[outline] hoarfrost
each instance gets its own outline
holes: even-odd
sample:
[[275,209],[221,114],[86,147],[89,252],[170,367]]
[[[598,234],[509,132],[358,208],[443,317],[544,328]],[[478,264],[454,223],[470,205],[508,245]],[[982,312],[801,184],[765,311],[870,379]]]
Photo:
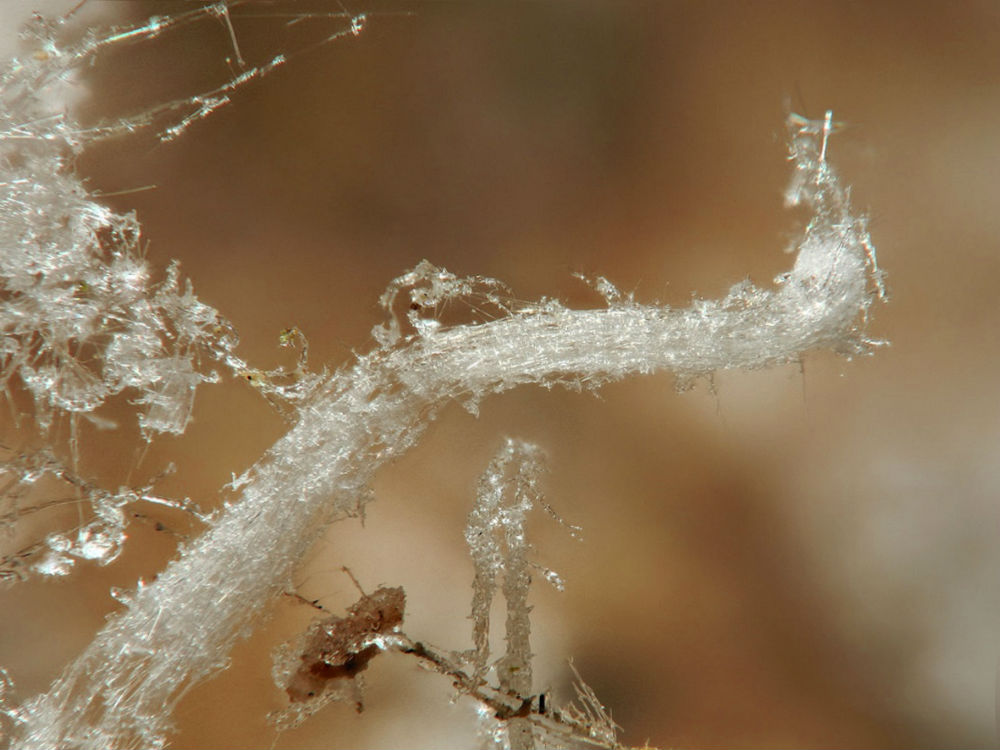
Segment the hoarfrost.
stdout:
[[[541,450],[533,444],[508,438],[480,478],[476,502],[469,515],[465,535],[475,567],[472,603],[474,684],[482,682],[488,669],[489,649],[490,611],[499,577],[503,578],[503,594],[506,605],[506,653],[495,665],[500,692],[519,700],[530,699],[532,688],[532,654],[530,649],[531,607],[527,602],[533,564],[528,559],[530,547],[526,539],[525,523],[529,512],[540,503],[551,514],[553,509],[543,503],[539,483],[543,470]],[[514,749],[535,747],[531,724],[522,717],[512,717],[491,732],[494,746]],[[553,571],[542,568],[543,576],[559,589],[563,589],[563,580]]]
[[476,678],[481,680],[486,673],[489,648],[490,611],[499,575],[503,575],[503,590],[508,612],[507,629],[508,654],[498,669],[502,686],[522,695],[530,694],[531,672],[527,595],[530,584],[529,566],[526,557],[528,550],[524,527],[527,514],[534,506],[539,495],[538,480],[542,470],[538,446],[508,438],[480,479],[476,503],[469,515],[465,535],[475,567],[472,609]]
[[[150,584],[137,589],[128,608],[114,616],[48,690],[17,708],[13,747],[162,747],[174,708],[188,687],[224,667],[235,640],[247,633],[264,606],[284,591],[296,565],[328,523],[356,512],[377,469],[413,446],[441,408],[454,399],[474,406],[482,398],[526,384],[594,387],[635,374],[666,370],[687,379],[727,368],[758,368],[793,361],[817,347],[854,355],[872,349],[861,328],[873,300],[885,294],[865,220],[851,212],[848,196],[827,160],[834,124],[830,115],[821,121],[788,118],[794,177],[786,199],[810,207],[813,216],[795,247],[796,261],[771,289],[738,283],[724,298],[675,309],[622,302],[611,285],[598,285],[609,305],[601,310],[571,310],[551,300],[511,307],[494,280],[462,279],[424,263],[395,280],[381,300],[392,319],[374,332],[379,346],[345,369],[313,378],[291,392],[295,424],[248,472],[239,497]],[[39,54],[12,61],[0,75],[0,382],[8,391],[16,378],[33,394],[38,422],[48,426],[60,415],[89,414],[114,394],[135,390],[145,432],[183,432],[190,417],[194,388],[215,378],[203,360],[243,374],[252,371],[233,354],[236,334],[213,309],[199,302],[174,265],[159,284],[142,256],[139,224],[133,215],[116,214],[98,203],[71,169],[68,157],[95,141],[167,121],[164,138],[174,137],[229,100],[232,91],[283,63],[284,57],[248,70],[212,92],[170,103],[124,120],[84,129],[64,112],[52,112],[48,93],[66,86],[73,73],[108,46],[147,39],[210,12],[202,7],[61,47],[48,26],[36,29]],[[53,573],[74,556],[111,555],[116,548],[117,517],[108,516],[62,552],[48,545]],[[443,325],[438,307],[471,294],[491,306],[491,314],[466,325]],[[515,686],[513,667],[529,657],[526,645],[515,645],[505,668]],[[520,596],[522,578],[509,572],[512,598]],[[402,315],[396,300],[405,289],[410,303]],[[482,549],[483,566],[493,565],[493,551]],[[359,17],[338,35],[357,33]],[[507,543],[516,549],[524,540],[515,533]]]
[[123,119],[83,128],[65,110],[52,112],[52,101],[70,100],[73,75],[109,46],[146,40],[204,17],[229,19],[227,3],[217,3],[170,16],[156,17],[138,26],[116,28],[103,35],[90,32],[75,42],[61,44],[59,24],[37,19],[26,33],[36,53],[11,61],[0,75],[0,245],[5,249],[0,255],[0,383],[7,391],[17,378],[34,397],[37,420],[48,428],[60,414],[77,415],[93,412],[118,393],[130,392],[139,408],[138,421],[147,438],[159,433],[181,434],[189,423],[196,387],[219,377],[203,364],[216,362],[236,373],[249,369],[233,354],[238,340],[230,325],[212,308],[199,301],[174,262],[159,282],[144,259],[140,225],[133,214],[119,214],[97,202],[71,168],[70,157],[95,142],[167,123],[160,140],[173,139],[226,103],[234,92],[286,62],[281,54],[262,65],[245,70],[212,91],[166,103]]
[[73,566],[73,560],[65,555],[50,550],[34,567],[35,571],[46,576],[59,577],[69,575]]
[[506,286],[497,280],[486,277],[461,278],[446,270],[438,268],[425,259],[414,268],[393,280],[378,301],[388,317],[388,321],[373,328],[372,336],[385,349],[400,343],[404,331],[397,308],[400,296],[405,291],[409,301],[406,305],[405,319],[420,337],[428,336],[441,329],[441,321],[434,317],[446,303],[463,300],[478,313],[484,313],[486,307],[509,314],[510,296]]

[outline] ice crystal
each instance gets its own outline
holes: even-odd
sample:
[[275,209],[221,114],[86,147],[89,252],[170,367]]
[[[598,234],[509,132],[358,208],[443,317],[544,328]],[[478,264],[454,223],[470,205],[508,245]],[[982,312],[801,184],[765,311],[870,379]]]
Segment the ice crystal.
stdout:
[[[41,541],[0,556],[0,584],[8,584],[25,579],[31,573],[46,576],[63,576],[69,574],[77,561],[86,561],[108,566],[121,554],[127,536],[126,527],[134,511],[131,506],[142,503],[164,506],[183,511],[202,521],[208,520],[188,499],[176,500],[159,496],[153,492],[155,482],[171,472],[169,467],[144,488],[121,487],[115,492],[107,491],[86,480],[49,452],[16,452],[0,445],[0,528],[10,529],[19,518],[63,506],[89,507],[92,520],[81,524],[68,533],[52,532]],[[39,490],[36,486],[44,477],[47,493],[55,495],[54,499],[38,500]]]
[[465,535],[475,567],[474,592],[472,610],[476,673],[479,678],[485,674],[489,652],[488,640],[490,612],[498,580],[502,575],[504,597],[507,603],[507,655],[498,669],[502,686],[524,695],[530,694],[531,674],[529,638],[530,624],[527,596],[530,580],[525,524],[527,514],[536,504],[540,494],[538,483],[542,468],[538,446],[508,438],[480,479],[475,506],[469,515]]
[[510,298],[506,286],[497,280],[486,277],[460,278],[444,269],[438,268],[425,259],[414,268],[393,280],[380,298],[380,305],[387,314],[388,319],[385,323],[375,326],[372,331],[373,338],[385,348],[395,346],[403,337],[404,329],[398,309],[401,294],[406,290],[405,319],[415,332],[422,337],[429,336],[441,329],[443,323],[436,317],[447,303],[463,300],[479,313],[491,309],[509,312],[508,306]]
[[[489,655],[490,612],[499,578],[503,580],[502,589],[506,607],[506,652],[496,665],[500,691],[519,700],[530,699],[532,687],[532,654],[530,649],[531,607],[527,602],[533,564],[527,559],[531,546],[527,542],[525,525],[528,513],[541,503],[553,515],[552,508],[544,504],[539,486],[543,465],[540,449],[532,444],[508,438],[480,478],[475,505],[469,515],[465,535],[475,569],[472,601],[474,682],[481,682],[487,670]],[[532,728],[520,717],[513,717],[492,733],[496,747],[519,748],[534,748]],[[562,579],[553,571],[542,568],[544,577],[559,589],[563,587]]]
[[[584,730],[583,739],[597,746],[615,748],[620,746],[617,739],[617,734],[621,728],[615,723],[607,709],[591,687],[585,682],[571,661],[570,666],[576,679],[573,684],[576,700],[568,704],[557,712],[567,725]],[[549,730],[548,737],[555,739],[565,737],[565,732]],[[552,746],[558,746],[554,742]]]

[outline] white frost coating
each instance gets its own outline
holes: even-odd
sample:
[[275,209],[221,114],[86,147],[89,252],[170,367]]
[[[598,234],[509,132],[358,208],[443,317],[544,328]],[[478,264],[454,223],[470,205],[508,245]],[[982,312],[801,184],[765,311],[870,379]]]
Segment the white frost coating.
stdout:
[[172,710],[188,686],[222,668],[236,639],[249,632],[257,613],[287,586],[293,570],[326,524],[353,511],[375,471],[413,445],[441,406],[455,399],[472,401],[525,384],[593,386],[630,375],[666,369],[688,377],[724,368],[757,368],[795,360],[810,348],[825,347],[858,354],[869,346],[858,327],[874,296],[870,284],[879,278],[864,220],[850,214],[848,196],[821,155],[828,132],[822,123],[791,121],[791,153],[796,169],[795,199],[810,205],[814,215],[800,240],[796,262],[771,291],[739,283],[720,301],[699,301],[682,311],[629,303],[598,310],[570,310],[552,303],[521,309],[501,319],[392,340],[327,379],[300,409],[298,422],[254,467],[240,499],[153,582],[136,593],[129,609],[112,618],[87,649],[45,693],[18,708],[14,747],[151,747],[163,744]]

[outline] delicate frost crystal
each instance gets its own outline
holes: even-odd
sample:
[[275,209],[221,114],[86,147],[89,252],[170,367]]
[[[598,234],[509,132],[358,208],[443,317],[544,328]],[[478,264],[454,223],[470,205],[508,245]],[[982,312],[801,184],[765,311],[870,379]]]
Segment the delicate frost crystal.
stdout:
[[[532,654],[530,648],[530,606],[527,601],[531,580],[525,525],[527,514],[540,503],[552,514],[551,508],[543,503],[538,483],[544,468],[538,446],[508,438],[480,478],[475,506],[469,515],[465,535],[475,567],[472,610],[474,650],[472,654],[474,668],[473,683],[478,685],[484,678],[488,667],[490,612],[499,576],[503,578],[503,593],[506,604],[506,652],[496,665],[500,690],[507,695],[530,700],[532,685]],[[495,728],[493,744],[498,747],[525,748],[534,747],[532,727],[519,718],[512,718]],[[547,580],[561,590],[563,586],[562,579],[553,571],[542,569]]]
[[117,556],[125,537],[124,533],[119,531],[116,533],[105,527],[98,525],[92,524],[83,528],[79,533],[76,548],[80,558],[88,560],[96,560],[104,564],[112,562]]
[[565,591],[565,582],[561,575],[552,569],[542,568],[541,571],[543,575],[550,585],[551,585],[557,590],[561,592]]
[[[172,275],[162,285],[153,284],[140,254],[138,227],[133,217],[89,210],[81,185],[65,175],[53,174],[44,160],[31,160],[30,188],[23,183],[0,183],[0,243],[6,248],[0,280],[0,328],[4,340],[1,379],[5,383],[16,375],[34,397],[39,413],[54,411],[76,414],[94,411],[111,396],[128,388],[138,391],[137,403],[146,407],[139,420],[146,432],[183,432],[189,418],[194,388],[215,376],[198,372],[195,365],[200,354],[226,356],[236,343],[226,324],[210,309],[198,302],[188,288],[181,294]],[[62,206],[44,217],[45,227],[31,208],[42,190],[52,191],[52,202]],[[88,221],[72,222],[74,209],[88,216]],[[8,146],[0,137],[0,157]],[[59,144],[49,144],[58,160]]]
[[[67,468],[52,455],[45,453],[12,453],[0,463],[0,481],[4,485],[0,497],[0,527],[21,515],[64,504],[89,505],[94,519],[67,533],[49,533],[43,541],[14,552],[0,556],[0,584],[23,580],[29,571],[46,577],[67,575],[79,559],[106,566],[117,559],[124,547],[128,518],[124,508],[140,501],[177,508],[203,520],[204,516],[187,500],[178,501],[159,497],[151,493],[152,485],[138,490],[123,487],[116,492],[108,492],[86,481]],[[67,496],[52,501],[38,500],[32,505],[33,485],[45,476]]]
[[[188,284],[181,284],[178,266],[169,267],[164,281],[157,283],[142,256],[139,224],[133,214],[119,214],[91,199],[84,184],[71,171],[67,157],[95,139],[110,134],[103,130],[82,131],[65,114],[51,115],[33,92],[68,86],[69,75],[111,40],[86,40],[76,47],[61,51],[54,42],[55,28],[43,25],[36,30],[49,53],[43,59],[17,60],[0,75],[0,158],[3,164],[0,194],[0,382],[6,384],[17,377],[34,397],[39,418],[46,423],[57,413],[80,414],[94,411],[112,396],[125,390],[136,391],[142,429],[149,435],[159,432],[181,433],[187,426],[195,387],[215,376],[200,371],[200,357],[233,363],[236,340],[228,325],[213,309],[198,301]],[[151,35],[156,25],[147,25],[142,34]]]
[[481,477],[475,505],[469,516],[465,535],[475,567],[474,592],[472,609],[476,672],[480,679],[485,674],[489,652],[488,642],[490,611],[499,576],[503,574],[503,587],[508,613],[507,629],[508,653],[501,678],[503,684],[515,674],[523,695],[529,694],[531,677],[530,650],[528,644],[530,629],[527,600],[530,577],[526,556],[528,549],[524,526],[527,514],[539,498],[538,480],[542,470],[538,447],[508,438]]
[[108,565],[116,559],[122,551],[126,536],[124,529],[126,523],[124,515],[114,504],[113,500],[103,498],[94,501],[99,520],[86,525],[78,530],[74,541],[62,534],[50,534],[46,539],[45,543],[49,551],[42,560],[34,565],[35,571],[43,575],[67,575],[74,564],[74,558],[97,562],[102,565]]
[[389,348],[400,341],[403,330],[397,310],[401,293],[405,290],[409,301],[406,305],[405,318],[419,336],[424,337],[432,335],[441,329],[442,323],[434,317],[442,307],[453,301],[465,300],[482,313],[484,306],[508,312],[509,296],[506,286],[497,280],[486,277],[459,278],[445,269],[440,269],[423,259],[414,269],[394,279],[380,298],[380,305],[389,317],[387,322],[375,327],[372,331],[373,338],[384,348]]

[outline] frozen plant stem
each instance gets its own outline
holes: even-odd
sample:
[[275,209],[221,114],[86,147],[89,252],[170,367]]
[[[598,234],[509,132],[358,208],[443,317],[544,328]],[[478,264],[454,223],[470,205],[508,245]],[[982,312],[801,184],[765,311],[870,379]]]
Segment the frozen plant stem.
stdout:
[[[798,255],[792,269],[769,291],[741,282],[719,301],[699,301],[682,310],[642,305],[612,294],[606,309],[571,310],[551,301],[517,310],[500,319],[450,328],[428,327],[406,337],[385,337],[383,345],[327,379],[300,408],[296,423],[242,479],[242,496],[150,584],[139,588],[126,610],[112,617],[90,645],[44,693],[16,710],[15,747],[149,747],[163,744],[173,710],[188,687],[224,667],[234,641],[250,632],[259,612],[288,586],[293,570],[326,526],[357,509],[376,470],[412,447],[442,406],[457,399],[474,406],[481,398],[525,384],[595,386],[630,375],[669,370],[686,378],[726,368],[758,368],[796,360],[806,351],[820,346],[855,354],[869,346],[857,326],[881,284],[864,220],[851,215],[847,197],[825,159],[829,123],[790,119],[794,178],[787,202],[810,204],[814,215],[798,244]],[[455,278],[424,263],[412,282],[435,285]]]

